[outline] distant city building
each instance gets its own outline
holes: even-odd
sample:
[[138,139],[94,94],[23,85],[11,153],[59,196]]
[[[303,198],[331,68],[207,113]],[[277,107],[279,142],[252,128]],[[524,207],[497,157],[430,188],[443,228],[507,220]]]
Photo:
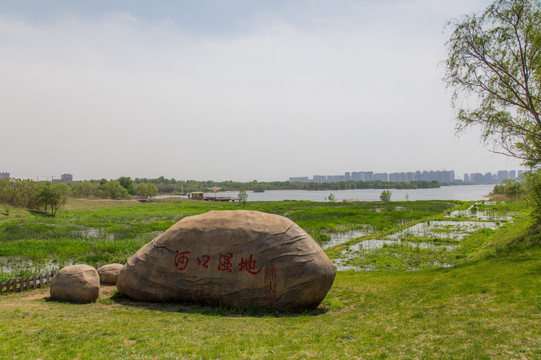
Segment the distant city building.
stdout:
[[480,173],[476,173],[464,174],[464,180],[456,179],[454,170],[440,170],[438,171],[395,172],[391,173],[377,173],[360,171],[358,172],[347,172],[343,175],[314,175],[312,179],[308,177],[290,177],[289,182],[316,183],[327,183],[353,181],[358,182],[369,182],[373,181],[390,182],[436,181],[443,184],[452,183],[488,183],[492,184],[499,183],[505,179],[515,179],[524,173],[524,170],[513,170],[509,171],[505,170],[500,170],[495,174],[488,172],[484,174]]
[[73,175],[71,174],[62,174],[61,177],[60,181],[63,182],[72,182],[73,180]]
[[513,170],[509,171],[505,170],[499,170],[495,175],[490,172],[484,173],[486,174],[476,173],[464,174],[464,182],[469,183],[486,183],[491,184],[500,183],[506,179],[516,179],[518,174],[519,176],[523,174],[525,170],[517,170],[519,171]]
[[290,177],[289,180],[291,182],[297,182],[304,183],[311,182],[309,178],[310,177]]
[[6,172],[0,172],[0,179],[10,179],[10,173]]
[[470,182],[475,183],[480,183],[484,182],[484,178],[483,174],[479,173],[470,173],[469,179],[470,177]]
[[509,171],[505,170],[499,170],[497,173],[498,182],[500,182],[504,180],[505,179],[509,178]]
[[388,182],[389,180],[388,174],[386,173],[377,173],[373,175],[373,180],[375,181]]
[[356,181],[361,181],[366,182],[373,181],[373,172],[352,172],[351,175],[351,180]]
[[60,177],[60,179],[54,177],[51,177],[51,181],[54,183],[63,182],[63,183],[72,182],[73,180],[73,175],[71,174],[62,174]]

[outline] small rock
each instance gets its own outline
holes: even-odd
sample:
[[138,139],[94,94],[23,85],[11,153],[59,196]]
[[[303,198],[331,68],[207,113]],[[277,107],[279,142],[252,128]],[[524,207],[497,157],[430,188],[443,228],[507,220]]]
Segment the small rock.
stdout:
[[114,263],[115,264],[110,264],[104,265],[97,269],[100,278],[100,282],[104,284],[110,284],[115,285],[117,281],[118,275],[123,266],[122,264]]
[[63,268],[57,273],[51,281],[50,288],[51,299],[71,302],[76,303],[88,303],[96,301],[99,296],[100,286],[98,271],[89,265],[72,265]]

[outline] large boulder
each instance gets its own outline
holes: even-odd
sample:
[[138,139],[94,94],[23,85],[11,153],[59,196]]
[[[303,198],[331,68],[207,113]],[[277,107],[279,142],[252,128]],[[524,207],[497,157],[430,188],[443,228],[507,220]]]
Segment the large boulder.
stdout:
[[205,214],[184,218],[165,232],[138,250],[123,267],[118,277],[117,288],[124,295],[134,300],[153,302],[189,302],[245,308],[254,306],[285,311],[296,311],[318,307],[333,284],[335,273],[334,266],[320,247],[303,229],[285,217],[253,211],[212,211]]
[[97,271],[99,275],[100,281],[101,283],[106,284],[110,284],[114,285],[117,281],[118,275],[123,266],[122,264],[114,263],[115,264],[110,264],[104,265],[98,268]]
[[55,275],[50,284],[50,291],[51,299],[56,300],[67,301],[77,303],[87,303],[94,302],[99,297],[100,285],[98,272],[93,267],[86,265],[72,265],[63,268]]

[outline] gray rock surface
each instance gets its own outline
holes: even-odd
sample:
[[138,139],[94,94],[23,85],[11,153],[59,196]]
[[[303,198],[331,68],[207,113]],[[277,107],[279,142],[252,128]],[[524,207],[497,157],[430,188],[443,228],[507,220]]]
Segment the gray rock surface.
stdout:
[[244,308],[255,306],[284,311],[296,311],[318,307],[333,284],[335,273],[334,266],[320,247],[303,229],[285,217],[260,212],[240,211],[213,211],[200,215],[184,218],[165,232],[144,246],[131,257],[120,272],[117,283],[118,290],[124,295],[134,300],[154,302],[188,302]]
[[98,272],[92,267],[88,265],[72,265],[63,268],[57,273],[51,281],[50,290],[51,299],[56,300],[67,301],[77,303],[88,303],[96,301],[99,296],[100,284]]
[[110,284],[114,285],[117,281],[118,275],[123,266],[122,264],[114,263],[115,264],[110,264],[104,265],[97,269],[100,278],[100,282],[104,284]]

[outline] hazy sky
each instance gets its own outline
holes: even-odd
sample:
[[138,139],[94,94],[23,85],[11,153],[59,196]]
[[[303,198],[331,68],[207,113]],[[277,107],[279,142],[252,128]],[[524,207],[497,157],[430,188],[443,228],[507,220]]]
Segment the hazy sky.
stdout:
[[451,94],[442,81],[448,34],[444,28],[447,20],[484,9],[491,1],[477,0],[310,0],[120,1],[0,0],[0,171],[10,172],[13,177],[40,179],[71,172],[75,179],[116,178],[120,176],[210,180],[286,180],[291,176],[311,176],[315,174],[342,174],[347,171],[387,172],[425,170],[455,170],[458,178],[466,172],[482,172],[521,168],[518,161],[490,153],[489,148],[480,144],[479,131],[471,130],[457,137],[450,99]]

